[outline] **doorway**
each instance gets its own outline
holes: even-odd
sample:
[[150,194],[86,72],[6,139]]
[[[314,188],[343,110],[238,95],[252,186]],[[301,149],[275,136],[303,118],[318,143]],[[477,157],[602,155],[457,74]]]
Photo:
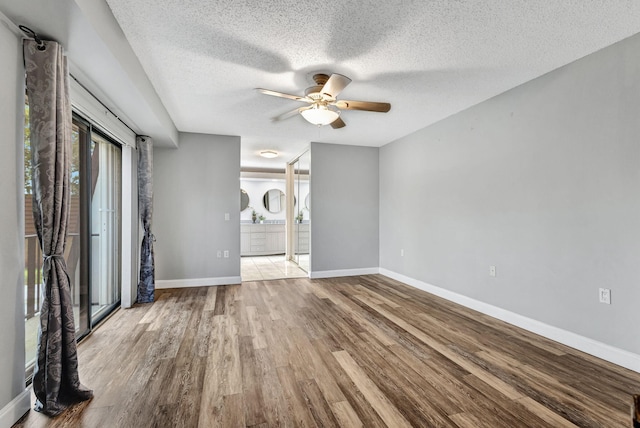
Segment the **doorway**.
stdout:
[[286,188],[286,183],[284,170],[263,172],[242,171],[240,181],[240,194],[241,204],[240,208],[241,250],[241,276],[243,281],[252,281],[302,277],[308,276],[297,264],[287,259],[285,255],[286,251],[287,215],[287,201],[291,195]]

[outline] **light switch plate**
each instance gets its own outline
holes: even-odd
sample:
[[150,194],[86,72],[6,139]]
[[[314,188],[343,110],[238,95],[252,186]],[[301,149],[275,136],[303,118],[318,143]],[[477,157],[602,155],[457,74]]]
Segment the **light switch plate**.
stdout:
[[496,266],[490,266],[489,269],[489,275],[493,277],[496,277]]

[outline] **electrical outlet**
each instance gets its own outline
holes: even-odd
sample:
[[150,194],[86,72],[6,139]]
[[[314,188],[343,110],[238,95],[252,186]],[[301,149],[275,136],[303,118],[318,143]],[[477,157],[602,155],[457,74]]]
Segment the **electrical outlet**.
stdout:
[[225,221],[229,221],[230,219],[230,213],[225,213],[224,215]]
[[224,250],[224,258],[229,258],[229,252],[228,250]]
[[490,266],[489,269],[489,275],[493,277],[496,277],[496,266]]
[[404,249],[401,249],[400,252],[400,256],[403,257],[404,255]]
[[222,257],[222,253],[221,250],[218,250],[217,253],[217,258],[221,258]]
[[603,288],[599,288],[599,302],[602,303],[607,304],[611,304],[611,290],[609,289]]

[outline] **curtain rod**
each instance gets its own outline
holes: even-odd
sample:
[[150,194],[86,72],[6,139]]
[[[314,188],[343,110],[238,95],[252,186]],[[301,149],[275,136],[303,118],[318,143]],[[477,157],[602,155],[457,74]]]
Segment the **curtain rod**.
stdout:
[[[103,107],[135,135],[137,136],[139,134],[135,131],[117,115],[107,106],[92,92],[72,74],[70,72],[69,76],[90,95]],[[46,46],[43,40],[38,36],[36,32],[27,27],[23,25],[16,26],[10,21],[7,22],[15,28],[20,30],[24,33],[29,37],[34,39],[37,44],[37,48],[40,50],[45,50]],[[8,18],[0,12],[0,18],[4,17],[8,20]]]
[[95,95],[82,83],[72,74],[70,72],[70,77],[99,103],[103,107],[119,121],[135,135],[138,136],[139,134],[135,131],[117,115],[107,106]]

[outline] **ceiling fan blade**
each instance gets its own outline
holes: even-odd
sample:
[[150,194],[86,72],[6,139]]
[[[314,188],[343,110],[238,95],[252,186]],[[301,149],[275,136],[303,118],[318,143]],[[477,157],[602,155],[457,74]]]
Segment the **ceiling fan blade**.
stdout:
[[311,103],[313,101],[312,100],[306,97],[289,94],[261,88],[256,88],[256,90],[264,94],[278,97],[290,99],[298,101]]
[[289,118],[294,116],[298,114],[300,110],[308,109],[306,108],[308,107],[303,107],[301,108],[297,108],[291,111],[284,113],[273,118],[272,119],[273,122],[281,121]]
[[377,112],[388,112],[392,106],[388,103],[376,102],[359,101],[343,100],[339,100],[332,104],[340,109],[347,110],[357,110]]
[[320,92],[323,94],[327,94],[334,98],[352,81],[348,77],[338,74],[332,74],[328,80],[324,85]]
[[338,129],[343,127],[347,125],[345,123],[342,119],[342,118],[339,117],[330,124],[333,129]]

